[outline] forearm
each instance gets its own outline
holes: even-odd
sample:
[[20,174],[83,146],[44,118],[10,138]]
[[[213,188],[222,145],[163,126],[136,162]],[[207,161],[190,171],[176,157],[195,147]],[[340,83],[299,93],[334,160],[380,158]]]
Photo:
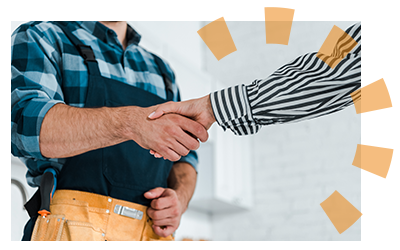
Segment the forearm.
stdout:
[[56,104],[49,110],[44,118],[40,132],[39,141],[40,149],[43,156],[50,158],[61,158],[73,156],[92,150],[117,144],[127,140],[123,132],[123,125],[120,121],[123,112],[122,108],[77,108],[62,104]]
[[357,42],[348,55],[342,58],[336,58],[336,54],[345,55],[341,53],[351,48],[341,45],[350,43],[343,41],[337,44],[338,48],[335,55],[325,55],[332,60],[340,60],[339,64],[332,68],[318,57],[316,52],[302,55],[281,67],[265,79],[257,79],[247,86],[242,84],[211,93],[210,97],[212,106],[217,122],[224,130],[229,128],[237,135],[245,135],[257,133],[262,125],[267,125],[297,122],[312,119],[339,111],[353,104],[350,94],[358,90],[361,86],[361,24],[357,23],[347,29],[346,33]]
[[197,178],[197,174],[195,170],[189,163],[183,162],[178,162],[173,165],[168,178],[168,187],[174,190],[177,194],[179,200],[180,200],[182,207],[182,213],[186,211],[189,202],[193,195],[195,189]]

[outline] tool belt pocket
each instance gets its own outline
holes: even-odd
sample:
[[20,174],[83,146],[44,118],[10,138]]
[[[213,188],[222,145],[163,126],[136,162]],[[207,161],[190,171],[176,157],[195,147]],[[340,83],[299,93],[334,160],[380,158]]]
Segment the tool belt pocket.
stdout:
[[46,217],[38,216],[32,234],[31,241],[58,241],[62,239],[63,237],[63,233],[65,233],[65,216],[63,215],[49,215]]
[[100,240],[102,231],[99,229],[94,227],[91,223],[87,222],[66,220],[64,215],[49,215],[46,217],[38,217],[33,231],[31,241],[87,241]]
[[39,216],[36,221],[31,240],[34,241],[83,241],[104,240],[102,236],[102,230],[94,226],[89,219],[89,214],[88,203],[83,201],[54,198],[50,206],[51,214],[46,217]]

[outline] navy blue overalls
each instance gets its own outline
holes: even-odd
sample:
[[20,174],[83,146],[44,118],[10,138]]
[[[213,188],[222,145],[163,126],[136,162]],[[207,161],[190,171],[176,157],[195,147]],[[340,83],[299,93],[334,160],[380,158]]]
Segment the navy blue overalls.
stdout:
[[[167,179],[172,167],[173,162],[160,158],[156,158],[132,140],[116,145],[87,152],[83,154],[68,158],[57,178],[57,189],[63,189],[84,191],[112,197],[148,206],[152,202],[144,197],[144,193],[156,187],[167,187]],[[173,95],[171,85],[172,74],[167,71],[161,59],[154,55],[155,61],[164,80],[168,100],[163,99],[156,95],[144,90],[113,79],[106,78],[101,76],[96,59],[90,46],[85,46],[77,37],[73,35],[68,27],[68,22],[53,22],[62,29],[79,53],[84,59],[88,69],[89,79],[85,108],[131,106],[148,107],[172,100]],[[32,217],[25,227],[23,240],[30,240],[36,217]]]

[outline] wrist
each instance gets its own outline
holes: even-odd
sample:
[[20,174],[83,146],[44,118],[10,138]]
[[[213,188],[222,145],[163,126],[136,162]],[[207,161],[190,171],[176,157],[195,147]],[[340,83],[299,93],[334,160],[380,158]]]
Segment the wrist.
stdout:
[[202,104],[202,106],[206,108],[208,120],[208,126],[207,130],[215,121],[216,123],[216,120],[211,103],[210,96],[211,95],[209,95],[202,97],[203,106]]
[[132,119],[132,117],[138,117],[140,108],[135,106],[123,106],[125,107],[112,108],[108,108],[111,119],[110,118],[111,124],[111,130],[114,131],[116,137],[125,140],[134,140],[137,136],[137,124],[140,119]]
[[188,200],[185,193],[183,192],[179,189],[174,189],[174,190],[176,194],[180,204],[181,212],[182,214],[187,210],[189,201]]

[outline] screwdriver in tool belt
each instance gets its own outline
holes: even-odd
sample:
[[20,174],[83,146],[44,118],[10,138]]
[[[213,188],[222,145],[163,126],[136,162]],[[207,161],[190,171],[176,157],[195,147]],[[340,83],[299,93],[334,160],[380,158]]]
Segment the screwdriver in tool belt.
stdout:
[[40,189],[41,203],[40,208],[38,212],[42,217],[45,217],[51,213],[50,210],[50,205],[52,198],[52,196],[55,190],[56,186],[56,180],[55,176],[56,174],[54,170],[49,168],[50,169],[46,169],[46,170],[42,176],[39,189]]

